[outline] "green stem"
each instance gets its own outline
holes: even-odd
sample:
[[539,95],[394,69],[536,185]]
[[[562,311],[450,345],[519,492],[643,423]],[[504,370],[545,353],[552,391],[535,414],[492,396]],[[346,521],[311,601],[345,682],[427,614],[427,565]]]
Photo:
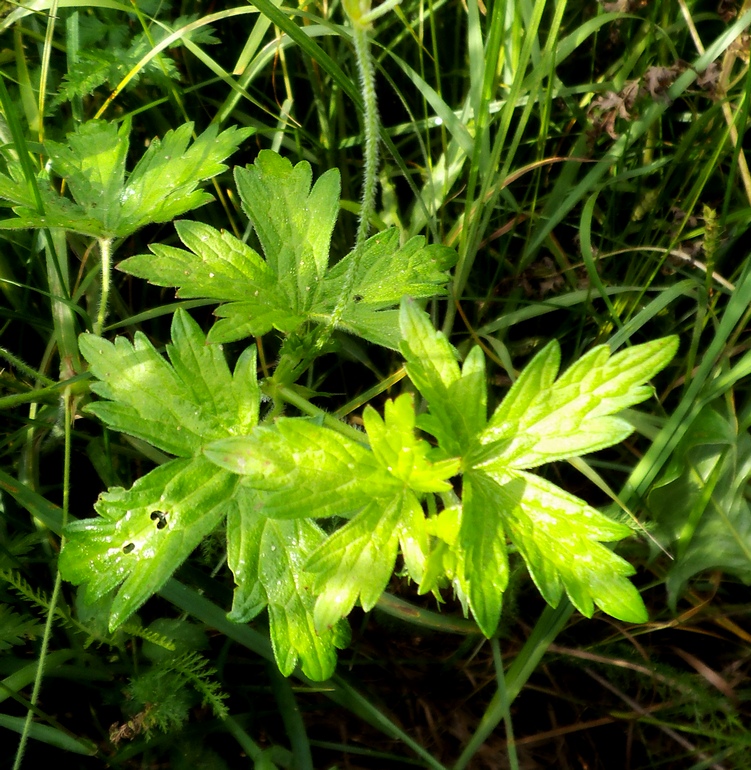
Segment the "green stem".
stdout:
[[534,671],[550,645],[563,628],[573,612],[573,605],[564,597],[556,609],[549,606],[545,607],[532,632],[518,655],[504,676],[504,692],[497,690],[487,707],[483,716],[475,732],[465,747],[452,770],[464,770],[489,736],[504,718],[506,707],[510,707],[529,677]]
[[[35,678],[30,701],[31,707],[27,712],[26,718],[14,761],[13,770],[20,769],[31,729],[34,710],[39,698],[39,694],[44,676],[45,665],[58,601],[61,589],[61,577],[59,569],[56,574],[53,591],[50,599]],[[71,434],[72,415],[71,410],[71,394],[69,388],[64,395],[65,415],[65,439],[62,522],[63,528],[67,522],[70,492]],[[61,538],[61,548],[65,539]]]
[[375,203],[378,168],[378,141],[379,119],[376,100],[375,81],[375,73],[367,29],[365,26],[353,22],[353,36],[364,105],[363,117],[365,142],[363,187],[361,207],[353,256],[345,280],[342,292],[330,320],[329,329],[333,330],[340,322],[353,291],[365,242],[368,236],[369,222],[375,210]]
[[509,766],[511,770],[519,770],[519,765],[514,736],[510,710],[510,703],[506,686],[503,666],[499,643],[497,637],[490,640],[496,672],[496,676],[498,688],[497,691],[503,711],[503,719],[506,731],[507,741],[507,754],[509,762]]
[[322,420],[324,425],[361,444],[368,445],[368,440],[366,434],[312,404],[305,398],[288,386],[276,385],[265,392],[276,402],[281,400],[294,406],[304,413]]
[[[34,389],[25,392],[9,395],[4,397],[0,397],[0,410],[10,409],[21,404],[42,402],[49,403],[57,403],[59,398],[59,390],[70,386],[79,382],[86,382],[93,376],[89,372],[42,388]],[[77,386],[76,389],[79,393],[85,391],[88,386]]]
[[102,269],[100,302],[96,322],[93,329],[94,334],[101,336],[107,314],[107,309],[111,279],[112,238],[101,238],[99,242]]
[[25,374],[29,377],[46,385],[56,385],[55,381],[38,372],[18,357],[6,349],[0,346],[0,358],[4,359],[19,371]]

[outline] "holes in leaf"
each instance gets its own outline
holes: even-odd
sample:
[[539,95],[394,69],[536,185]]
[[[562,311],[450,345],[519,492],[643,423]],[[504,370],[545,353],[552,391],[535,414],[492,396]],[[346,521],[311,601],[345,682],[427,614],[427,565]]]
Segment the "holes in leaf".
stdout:
[[132,543],[128,543],[123,547],[123,551],[126,555],[127,554],[131,553],[135,548],[135,544],[131,542]]
[[158,530],[164,529],[167,525],[167,518],[165,513],[161,511],[153,511],[150,516],[151,520],[157,522],[156,526]]
[[353,301],[354,303],[358,303],[362,301],[363,300],[363,296],[358,294],[355,294],[353,297]]

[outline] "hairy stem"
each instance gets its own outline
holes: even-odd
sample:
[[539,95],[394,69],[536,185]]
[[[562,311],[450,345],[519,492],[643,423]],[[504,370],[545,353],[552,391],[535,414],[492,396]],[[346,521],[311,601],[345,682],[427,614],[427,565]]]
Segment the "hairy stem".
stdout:
[[101,287],[100,302],[98,310],[97,317],[93,330],[94,334],[101,335],[107,315],[107,309],[111,278],[112,242],[112,238],[103,238],[99,240],[101,260]]
[[375,86],[375,72],[371,53],[367,27],[353,20],[354,42],[364,106],[363,118],[365,142],[364,165],[364,175],[361,206],[353,257],[348,270],[340,297],[332,314],[329,326],[332,331],[339,323],[352,294],[359,267],[359,263],[368,234],[370,219],[375,209],[375,203],[378,167],[378,138],[379,120],[377,108]]

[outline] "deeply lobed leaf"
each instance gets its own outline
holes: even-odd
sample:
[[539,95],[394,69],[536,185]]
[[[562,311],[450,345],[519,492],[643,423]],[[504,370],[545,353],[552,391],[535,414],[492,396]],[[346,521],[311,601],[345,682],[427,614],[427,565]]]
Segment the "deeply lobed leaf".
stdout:
[[80,124],[67,137],[69,144],[65,145],[47,140],[45,145],[56,173],[65,179],[76,202],[89,216],[101,222],[104,232],[117,232],[121,222],[120,198],[125,178],[125,164],[129,147],[130,122],[126,119],[118,131],[116,124],[97,120]]
[[[176,286],[180,297],[205,297],[221,303],[215,313],[220,319],[208,333],[211,342],[231,342],[252,335],[264,335],[273,328],[289,335],[307,321],[327,326],[340,299],[354,253],[348,255],[329,270],[329,246],[339,207],[339,175],[335,169],[325,173],[311,187],[312,173],[309,163],[292,164],[272,151],[262,151],[253,165],[234,172],[241,199],[263,249],[265,260],[239,239],[203,224],[182,222],[175,225],[186,250],[158,244],[150,247],[154,255],[137,255],[121,262],[119,269],[161,286]],[[397,349],[400,340],[398,314],[392,309],[404,295],[428,297],[443,293],[448,270],[457,259],[456,252],[441,245],[426,245],[423,237],[415,237],[400,247],[398,230],[392,229],[369,238],[362,250],[352,299],[345,308],[337,327],[380,345]]]
[[372,451],[379,463],[393,477],[415,492],[420,493],[449,491],[453,487],[446,479],[458,472],[459,460],[449,460],[433,463],[427,460],[427,454],[431,447],[426,442],[415,437],[415,419],[414,403],[411,394],[403,394],[393,401],[387,401],[385,408],[385,419],[381,419],[375,410],[369,406],[363,411],[363,419],[371,444]]
[[418,504],[413,495],[406,493],[385,501],[373,501],[353,519],[331,535],[310,557],[307,567],[315,575],[313,587],[318,596],[314,613],[316,629],[323,630],[331,627],[341,618],[349,614],[358,598],[365,612],[371,610],[387,586],[395,565],[399,535],[399,524]]
[[560,348],[554,340],[529,363],[493,415],[479,438],[480,444],[491,449],[484,454],[499,458],[510,468],[532,468],[544,463],[581,455],[611,446],[627,437],[634,430],[630,424],[615,415],[618,411],[643,401],[651,395],[651,388],[644,384],[667,364],[675,354],[678,344],[678,337],[668,337],[630,348],[611,357],[607,346],[599,346],[588,352],[556,380],[560,359]]
[[620,540],[632,533],[629,527],[614,521],[587,505],[583,501],[537,475],[521,472],[507,472],[485,468],[485,475],[495,483],[496,506],[500,509],[510,537],[521,553],[536,584],[548,603],[556,607],[564,590],[581,613],[591,618],[594,603],[615,617],[632,622],[645,622],[646,611],[637,591],[625,577],[634,573],[633,567],[600,543]]
[[624,621],[643,622],[647,615],[639,594],[626,577],[634,572],[631,566],[602,544],[629,536],[630,528],[611,520],[549,482],[522,469],[608,447],[629,435],[633,428],[616,413],[647,398],[651,391],[645,382],[665,366],[677,350],[677,338],[672,337],[636,346],[612,356],[606,345],[591,350],[557,379],[561,349],[552,341],[526,367],[486,425],[482,354],[477,348],[469,354],[461,372],[449,342],[433,328],[427,315],[407,300],[402,302],[400,315],[407,372],[428,403],[430,409],[417,423],[436,437],[443,454],[462,453],[464,472],[461,516],[448,519],[454,529],[438,526],[444,513],[428,522],[428,527],[438,538],[425,564],[421,593],[439,586],[442,572],[466,598],[474,616],[486,636],[495,633],[500,616],[502,594],[508,582],[507,537],[513,541],[545,599],[555,607],[565,592],[581,612],[590,617],[595,605]]
[[66,580],[77,584],[86,583],[85,599],[90,603],[113,591],[117,591],[111,609],[109,625],[112,632],[161,587],[206,535],[216,527],[224,516],[238,479],[201,457],[191,459],[179,459],[160,466],[136,482],[130,490],[115,487],[102,495],[95,506],[99,517],[75,521],[65,529],[66,540],[59,561],[61,573]]
[[253,131],[232,126],[219,134],[217,125],[211,125],[190,144],[194,124],[190,121],[174,130],[168,131],[162,139],[155,138],[132,172],[121,195],[123,222],[130,232],[150,222],[167,222],[213,199],[210,195],[196,188],[201,181],[210,179],[228,169],[224,162]]
[[227,521],[227,546],[228,562],[237,583],[230,619],[242,623],[250,621],[268,605],[272,646],[280,671],[286,676],[291,674],[299,658],[304,673],[313,680],[324,680],[332,675],[336,661],[335,647],[344,647],[348,640],[348,629],[344,620],[331,629],[315,630],[313,616],[315,598],[311,589],[312,577],[305,569],[305,562],[310,554],[325,538],[323,531],[310,519],[284,520],[267,518],[261,511],[262,503],[256,491],[243,485],[230,508]]
[[44,216],[35,211],[18,210],[22,219],[37,226],[55,226],[97,237],[125,237],[149,223],[169,221],[212,200],[211,195],[197,188],[200,183],[217,175],[228,168],[223,162],[253,130],[233,127],[219,133],[217,126],[211,126],[191,143],[194,124],[190,122],[167,132],[162,139],[155,138],[130,175],[126,174],[125,163],[129,147],[130,121],[124,121],[120,129],[105,121],[95,120],[80,124],[68,136],[67,144],[48,141],[45,146],[50,155],[53,168],[66,181],[75,203],[64,198],[51,188],[47,189]]
[[92,385],[92,390],[107,400],[90,404],[85,410],[96,415],[112,428],[141,438],[163,450],[182,457],[196,455],[206,443],[218,438],[247,433],[257,424],[260,395],[256,379],[255,350],[251,347],[239,359],[232,376],[220,347],[208,345],[199,327],[184,310],[177,310],[172,323],[172,344],[167,347],[172,366],[157,351],[144,335],[136,333],[133,344],[121,336],[113,343],[88,333],[80,337],[80,349],[99,381]]
[[334,516],[351,516],[366,506],[370,499],[392,496],[398,487],[394,480],[382,471],[373,454],[365,446],[327,428],[299,418],[279,418],[274,426],[257,429],[249,437],[217,441],[206,448],[205,455],[223,467],[246,476],[246,482],[258,488],[271,490],[263,503],[265,515],[277,518],[320,518]]
[[425,313],[412,301],[405,299],[401,303],[400,324],[403,340],[401,347],[409,377],[430,405],[430,413],[420,417],[420,427],[433,434],[448,457],[463,455],[486,422],[486,388],[484,358],[481,349],[473,350],[467,358],[463,370],[459,369],[456,352],[442,333],[436,331]]
[[330,241],[339,208],[340,179],[338,170],[332,169],[321,175],[311,190],[312,173],[310,164],[302,161],[293,167],[289,160],[270,150],[260,152],[254,164],[245,168],[235,168],[235,179],[244,209],[254,227],[269,265],[293,302],[292,311],[299,312],[309,307],[328,266]]

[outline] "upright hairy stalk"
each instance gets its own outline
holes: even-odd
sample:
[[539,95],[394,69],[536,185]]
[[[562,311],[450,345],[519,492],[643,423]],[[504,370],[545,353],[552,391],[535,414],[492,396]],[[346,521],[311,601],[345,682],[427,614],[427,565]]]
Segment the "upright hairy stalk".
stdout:
[[330,326],[332,330],[337,326],[350,299],[358,271],[360,259],[369,229],[369,220],[374,211],[378,168],[378,138],[379,120],[376,101],[375,84],[375,74],[368,35],[370,28],[368,14],[357,4],[345,1],[344,6],[354,28],[354,42],[364,106],[363,116],[365,140],[364,175],[361,207],[353,257],[346,275],[342,292],[331,317]]
[[95,334],[101,336],[106,318],[111,278],[112,242],[112,238],[102,238],[98,240],[100,249],[101,261],[101,285],[100,302],[95,323],[93,329]]

